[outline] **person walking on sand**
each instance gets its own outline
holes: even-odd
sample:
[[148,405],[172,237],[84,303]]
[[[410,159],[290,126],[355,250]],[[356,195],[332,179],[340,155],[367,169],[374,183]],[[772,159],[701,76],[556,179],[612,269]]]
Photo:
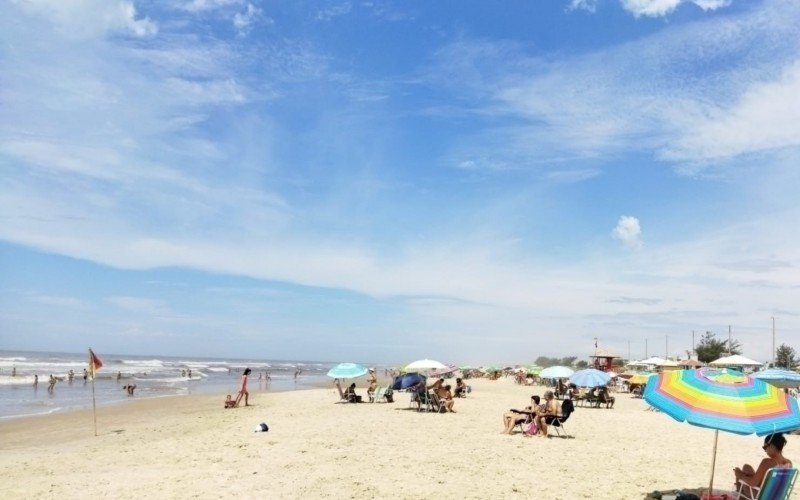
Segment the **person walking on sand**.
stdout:
[[54,387],[56,383],[57,379],[51,374],[50,373],[49,379],[48,392],[52,394],[54,391]]
[[236,398],[234,407],[238,407],[243,396],[245,402],[245,406],[249,406],[248,397],[249,399],[249,393],[247,389],[247,385],[248,377],[251,372],[251,368],[246,368],[243,373],[240,382],[239,390]]

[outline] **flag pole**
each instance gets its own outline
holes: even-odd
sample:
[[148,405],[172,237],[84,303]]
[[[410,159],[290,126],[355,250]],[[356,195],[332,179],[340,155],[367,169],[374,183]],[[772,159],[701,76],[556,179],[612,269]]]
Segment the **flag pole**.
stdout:
[[95,437],[98,436],[97,429],[96,408],[95,387],[95,374],[96,370],[93,361],[91,348],[89,348],[89,364],[91,372],[92,395],[93,409],[94,431]]

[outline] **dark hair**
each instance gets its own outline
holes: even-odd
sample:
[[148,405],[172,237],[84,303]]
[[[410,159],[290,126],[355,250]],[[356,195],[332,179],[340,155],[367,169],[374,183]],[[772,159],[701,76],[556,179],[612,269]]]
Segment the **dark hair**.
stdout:
[[451,385],[447,384],[449,385],[445,385],[444,387],[446,390],[450,390],[451,389]]
[[460,382],[463,380],[460,378],[456,378],[456,382]]
[[533,395],[532,398],[534,402],[534,403],[538,405],[540,402],[540,397],[537,395]]
[[249,375],[251,373],[251,369],[250,368],[246,368],[243,373],[245,375]]
[[787,441],[785,437],[780,433],[775,434],[771,434],[766,436],[764,442],[764,446],[771,444],[779,451],[782,451]]

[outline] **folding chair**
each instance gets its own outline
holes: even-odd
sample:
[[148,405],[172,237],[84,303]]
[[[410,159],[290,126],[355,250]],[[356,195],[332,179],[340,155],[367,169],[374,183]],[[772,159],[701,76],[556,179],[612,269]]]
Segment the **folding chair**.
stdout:
[[[561,409],[561,415],[555,416],[551,421],[550,426],[555,429],[559,437],[564,437],[568,438],[570,437],[565,429],[564,424],[569,418],[575,409],[571,399],[566,399],[562,402]],[[562,431],[564,432],[562,436]]]
[[756,486],[742,485],[741,490],[738,494],[738,499],[747,500],[789,500],[796,479],[798,474],[798,469],[794,468],[771,468],[766,473],[761,485],[757,487]]

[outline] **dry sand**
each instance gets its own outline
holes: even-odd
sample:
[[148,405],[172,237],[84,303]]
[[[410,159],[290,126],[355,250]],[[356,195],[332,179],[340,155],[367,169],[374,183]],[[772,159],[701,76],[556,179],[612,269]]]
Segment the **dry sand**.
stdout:
[[[545,388],[518,386],[510,380],[469,380],[474,389],[468,398],[456,400],[456,414],[429,414],[408,410],[408,394],[395,392],[395,404],[334,404],[338,398],[333,389],[254,394],[251,407],[222,410],[223,397],[191,396],[134,401],[128,404],[98,409],[98,434],[95,438],[90,410],[0,422],[0,498],[334,498],[528,498],[561,499],[582,498],[643,499],[651,491],[701,487],[709,482],[714,432],[677,422],[662,413],[646,411],[646,402],[618,393],[615,409],[578,408],[565,426],[573,439],[526,438],[501,434],[501,414],[508,409],[526,406],[532,393],[542,394]],[[761,459],[760,438],[720,433],[715,486],[730,488],[733,466]],[[798,436],[789,436],[786,455],[800,457]],[[253,428],[262,420],[271,426],[268,433],[254,433]]]

